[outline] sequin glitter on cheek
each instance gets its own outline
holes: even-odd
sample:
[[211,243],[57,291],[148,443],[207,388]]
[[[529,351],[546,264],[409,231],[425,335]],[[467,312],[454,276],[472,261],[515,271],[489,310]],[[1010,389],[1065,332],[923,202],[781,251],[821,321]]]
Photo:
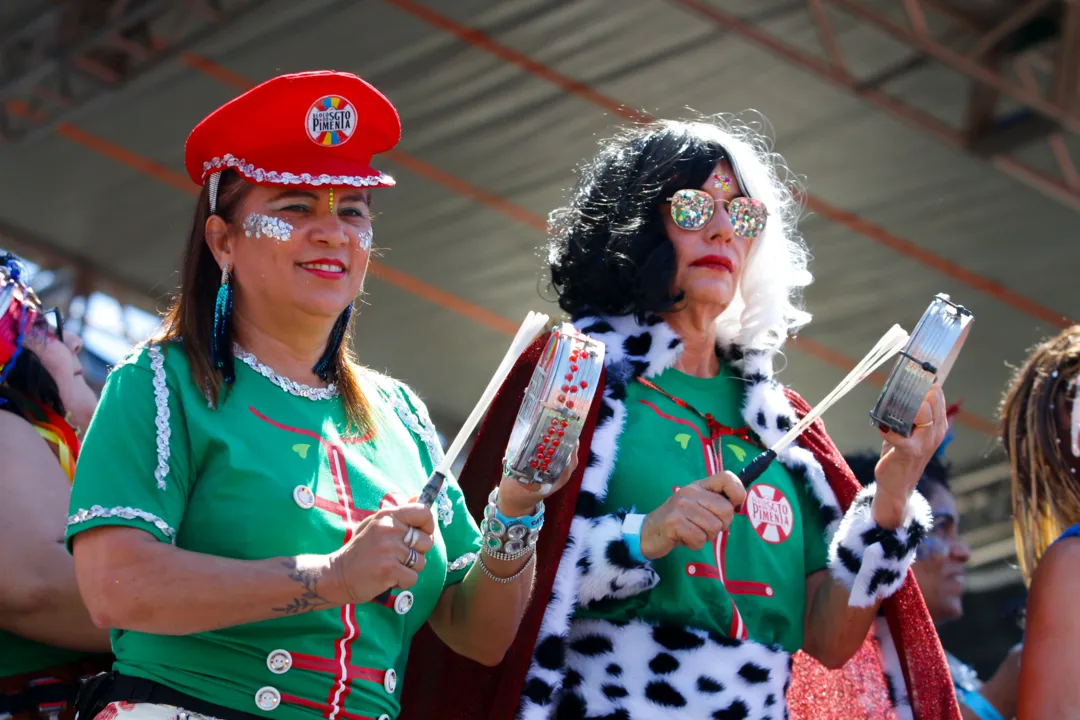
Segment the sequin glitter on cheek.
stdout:
[[373,242],[373,232],[370,227],[361,229],[358,235],[358,243],[360,248],[366,251],[370,250]]
[[725,174],[722,175],[717,173],[713,173],[714,183],[714,188],[722,189],[725,192],[731,192],[732,188],[732,179],[729,175]]
[[247,237],[260,238],[264,236],[280,241],[289,241],[294,228],[291,224],[279,218],[258,213],[250,213],[243,222],[242,227]]

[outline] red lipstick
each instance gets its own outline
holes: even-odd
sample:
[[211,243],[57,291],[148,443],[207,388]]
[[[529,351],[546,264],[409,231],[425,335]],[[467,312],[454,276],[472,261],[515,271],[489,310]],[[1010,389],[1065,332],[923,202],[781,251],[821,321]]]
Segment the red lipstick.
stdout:
[[704,267],[717,270],[723,269],[729,272],[733,272],[734,268],[731,260],[725,257],[717,255],[709,255],[699,258],[690,265],[694,267]]
[[340,260],[332,258],[320,258],[315,260],[306,261],[296,264],[301,268],[310,273],[324,279],[340,279],[346,277],[346,265]]

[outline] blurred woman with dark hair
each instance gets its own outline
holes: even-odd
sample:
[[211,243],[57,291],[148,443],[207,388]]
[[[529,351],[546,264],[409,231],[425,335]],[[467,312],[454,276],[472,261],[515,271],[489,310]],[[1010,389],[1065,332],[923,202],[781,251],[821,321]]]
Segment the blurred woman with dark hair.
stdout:
[[4,460],[0,468],[0,602],[0,717],[29,718],[62,714],[78,678],[103,666],[109,646],[108,633],[94,626],[78,592],[72,559],[64,551],[63,538],[71,483],[79,450],[78,432],[88,424],[97,398],[85,381],[78,355],[82,342],[78,336],[64,329],[59,309],[46,312],[25,281],[26,270],[16,256],[0,251],[0,457]]
[[1029,586],[1024,646],[1021,661],[1018,719],[1075,717],[1080,704],[1080,683],[1076,683],[1076,671],[1080,664],[1080,616],[1075,607],[1080,593],[1080,398],[1080,326],[1075,325],[1034,348],[1008,388],[1001,410],[1001,434],[1011,469],[1015,537],[1021,569]]
[[[925,497],[931,508],[933,523],[927,536],[919,546],[912,570],[935,626],[958,620],[964,615],[963,600],[965,585],[964,566],[970,558],[970,548],[960,535],[960,518],[956,499],[950,487],[950,465],[944,460],[944,444],[928,465],[916,488]],[[998,720],[1016,715],[1020,649],[1018,645],[1011,649],[994,674],[984,682],[973,668],[946,650],[950,672],[964,720]],[[880,616],[874,624],[884,664],[889,676],[899,718],[911,717],[910,703],[896,657],[895,649],[884,632],[885,618]],[[877,455],[870,452],[846,456],[847,462],[858,479],[865,485],[873,482]]]

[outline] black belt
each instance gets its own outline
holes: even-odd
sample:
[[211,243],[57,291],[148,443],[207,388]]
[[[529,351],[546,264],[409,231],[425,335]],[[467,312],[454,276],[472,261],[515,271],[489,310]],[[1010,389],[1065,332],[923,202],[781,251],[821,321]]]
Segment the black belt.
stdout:
[[73,701],[78,687],[77,683],[55,682],[28,687],[16,694],[0,694],[0,715],[21,713],[29,711],[36,711],[40,706],[63,703],[67,704]]
[[[90,703],[94,714],[79,715],[82,720],[91,720],[98,711],[113,702],[148,703],[174,706],[187,711],[218,718],[222,720],[265,720],[266,717],[227,708],[196,698],[151,680],[122,675],[114,673],[111,681],[106,682]],[[84,704],[81,697],[79,705]]]

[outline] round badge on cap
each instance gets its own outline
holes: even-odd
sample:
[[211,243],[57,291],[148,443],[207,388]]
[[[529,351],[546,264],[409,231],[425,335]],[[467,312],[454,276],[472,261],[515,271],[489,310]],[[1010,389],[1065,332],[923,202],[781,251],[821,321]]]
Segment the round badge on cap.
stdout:
[[258,690],[255,695],[255,701],[258,708],[265,711],[271,711],[277,708],[281,701],[281,696],[279,691],[273,687],[267,686]]
[[294,490],[294,499],[297,505],[304,509],[311,509],[315,504],[315,497],[311,489],[303,485],[299,485]]
[[401,615],[405,615],[412,609],[414,602],[414,595],[409,591],[403,591],[395,598],[394,608],[397,614]]
[[293,660],[291,655],[287,650],[279,649],[270,653],[267,658],[267,665],[270,671],[275,674],[283,674],[287,672],[291,669]]
[[355,130],[358,118],[355,108],[348,100],[336,95],[327,95],[315,101],[308,111],[306,118],[306,130],[312,141],[321,146],[328,147],[340,146],[349,140]]
[[396,672],[392,667],[385,672],[383,684],[387,693],[393,694],[396,688],[397,677]]

